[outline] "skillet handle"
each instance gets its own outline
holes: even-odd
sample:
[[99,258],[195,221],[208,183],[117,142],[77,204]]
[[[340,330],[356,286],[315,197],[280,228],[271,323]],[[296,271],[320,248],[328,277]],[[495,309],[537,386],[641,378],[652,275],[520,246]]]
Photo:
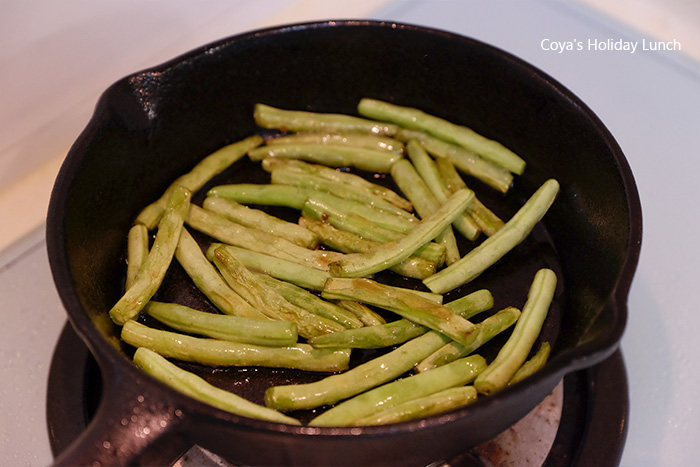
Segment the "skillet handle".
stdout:
[[[144,383],[142,376],[116,373],[105,374],[101,400],[94,416],[83,433],[55,459],[53,466],[114,466],[141,465],[148,448],[178,432],[177,427],[181,426],[186,419],[182,411],[162,392],[154,391],[151,385]],[[177,443],[170,443],[169,450],[175,459],[192,445],[182,439]],[[175,453],[174,448],[180,450]]]

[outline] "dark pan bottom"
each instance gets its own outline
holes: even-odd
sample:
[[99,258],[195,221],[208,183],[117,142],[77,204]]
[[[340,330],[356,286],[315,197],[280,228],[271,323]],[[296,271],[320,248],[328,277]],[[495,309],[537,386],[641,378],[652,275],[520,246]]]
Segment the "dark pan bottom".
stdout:
[[[567,375],[564,379],[561,397],[551,397],[542,404],[558,404],[557,413],[561,412],[554,439],[548,452],[531,453],[535,458],[543,459],[543,467],[584,466],[595,465],[599,467],[618,466],[625,442],[629,408],[627,375],[620,350],[602,363],[589,369]],[[99,403],[102,392],[102,380],[99,368],[92,356],[68,323],[62,333],[54,353],[49,376],[47,398],[47,422],[52,451],[55,457],[69,446],[86,428]],[[514,451],[526,457],[535,447],[524,445],[525,438],[507,431],[500,436],[449,460],[436,460],[435,465],[463,466],[498,465],[513,457]],[[145,455],[147,465],[202,465],[208,453],[198,451],[186,438],[168,437],[167,443],[151,447]],[[552,423],[551,417],[540,422],[536,420],[530,423]],[[221,459],[213,459],[212,466]]]

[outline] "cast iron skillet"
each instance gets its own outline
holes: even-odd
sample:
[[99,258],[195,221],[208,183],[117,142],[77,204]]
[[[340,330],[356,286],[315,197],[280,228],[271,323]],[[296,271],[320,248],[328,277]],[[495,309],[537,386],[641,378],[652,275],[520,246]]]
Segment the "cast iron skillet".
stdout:
[[[507,53],[469,38],[411,25],[365,21],[334,21],[287,26],[257,31],[222,40],[116,82],[103,94],[87,127],[74,144],[56,180],[48,214],[47,241],[53,277],[72,324],[96,358],[104,377],[103,398],[90,427],[56,462],[61,465],[144,463],[148,452],[184,437],[238,464],[370,464],[421,465],[451,457],[507,428],[540,402],[565,374],[601,362],[617,349],[626,321],[626,303],[641,244],[641,208],[631,171],[617,143],[592,111],[569,91],[547,75]],[[161,195],[170,182],[215,149],[257,132],[251,116],[256,102],[292,109],[353,113],[360,98],[367,96],[415,107],[471,127],[521,153],[529,165],[507,196],[499,196],[475,181],[472,185],[484,202],[507,219],[546,178],[556,177],[563,187],[558,200],[528,240],[474,282],[455,291],[447,300],[486,286],[493,292],[498,306],[522,306],[536,269],[552,267],[561,280],[542,337],[554,345],[550,363],[535,376],[466,408],[414,422],[367,428],[323,428],[295,427],[237,417],[184,397],[140,372],[130,361],[133,350],[119,342],[119,331],[106,314],[123,292],[125,234],[140,209]],[[209,380],[260,402],[263,388],[288,381],[311,381],[319,375],[259,369],[212,369],[188,366]],[[188,282],[176,264],[158,298],[204,307],[211,306]],[[264,172],[243,161],[211,182],[266,181]],[[492,359],[496,343],[481,352]]]

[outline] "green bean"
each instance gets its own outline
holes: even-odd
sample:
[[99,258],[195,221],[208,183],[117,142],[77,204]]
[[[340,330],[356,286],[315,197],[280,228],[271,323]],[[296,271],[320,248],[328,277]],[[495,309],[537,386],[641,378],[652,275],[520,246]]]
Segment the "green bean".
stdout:
[[397,286],[393,286],[385,284],[381,285],[388,287],[387,291],[392,289],[400,293],[409,293],[418,296],[423,299],[434,303],[438,305],[442,305],[444,297],[440,294],[436,294],[428,291],[419,290]]
[[[425,219],[437,211],[441,204],[433,194],[429,188],[422,179],[410,161],[405,158],[392,166],[391,174],[395,182],[407,197],[413,204],[416,211],[421,218]],[[460,258],[460,254],[452,228],[450,223],[445,229],[436,236],[435,241],[445,247],[446,253],[445,260],[448,265],[454,263]],[[461,213],[456,213],[455,219],[461,215]]]
[[381,243],[366,239],[357,234],[336,228],[332,224],[313,218],[302,215],[298,221],[299,225],[315,233],[323,245],[343,253],[348,253],[368,251],[382,244]]
[[225,314],[261,320],[270,320],[267,316],[253,307],[240,296],[230,288],[210,261],[206,258],[199,245],[189,232],[183,227],[175,254],[176,259],[196,286],[219,310]]
[[183,305],[150,301],[146,306],[144,310],[148,315],[176,330],[191,334],[196,334],[228,341],[269,346],[287,346],[294,345],[298,338],[296,324],[291,322],[272,320],[265,321],[229,315],[223,315],[199,311]]
[[355,132],[332,133],[328,132],[305,132],[280,136],[266,140],[266,144],[271,145],[295,143],[346,145],[360,147],[371,149],[379,149],[401,154],[405,145],[402,142],[387,136]]
[[355,201],[368,205],[410,220],[415,221],[414,215],[403,209],[398,207],[382,198],[352,185],[347,185],[330,180],[315,174],[311,174],[294,169],[288,169],[282,166],[271,172],[271,182],[275,184],[290,185],[313,190],[332,194],[338,197]]
[[401,139],[409,140],[414,139],[420,142],[427,152],[434,156],[436,159],[445,158],[451,161],[462,172],[483,182],[492,188],[503,193],[507,193],[513,181],[513,176],[511,172],[483,158],[469,150],[442,140],[423,132],[407,130],[402,130],[400,136]]
[[330,273],[294,262],[278,258],[265,254],[226,244],[214,242],[208,247],[206,255],[208,260],[213,262],[215,249],[221,247],[227,250],[249,269],[259,271],[281,280],[286,281],[307,289],[318,291],[322,290],[326,280],[330,277]]
[[342,373],[331,375],[313,383],[281,385],[268,388],[265,393],[265,405],[284,412],[302,409],[310,409],[335,403],[397,378],[407,372],[419,361],[449,341],[444,335],[432,331],[405,343],[396,349],[352,368]]
[[322,293],[322,297],[330,299],[344,299],[357,301],[391,311],[413,322],[437,331],[464,345],[471,343],[476,336],[476,326],[469,321],[452,312],[449,308],[417,295],[410,290],[387,286],[372,280],[363,278],[348,279],[344,278],[332,278],[327,281]]
[[[413,254],[417,249],[437,236],[448,227],[457,215],[464,210],[474,197],[474,193],[469,190],[464,190],[454,194],[448,201],[429,217],[423,219],[410,233],[398,240],[385,244],[384,248],[365,253],[348,254],[330,265],[332,275],[342,277],[362,277],[388,268],[402,261]],[[424,280],[429,280],[434,275]]]
[[[438,202],[442,204],[448,199],[451,193],[449,192],[446,184],[438,170],[436,163],[416,140],[409,140],[407,147],[407,153],[411,161],[417,172],[433,194]],[[457,230],[466,238],[470,240],[476,240],[481,232],[480,228],[468,213],[469,207],[465,212],[459,215],[452,225]]]
[[325,298],[339,300],[353,300],[399,313],[393,308],[412,308],[418,310],[426,310],[433,311],[434,307],[442,308],[442,295],[411,289],[383,284],[367,278],[338,278],[332,277],[327,280],[321,295]]
[[270,215],[261,210],[249,208],[232,200],[214,196],[209,196],[204,201],[202,207],[207,210],[213,212],[239,224],[266,232],[275,236],[283,238],[293,243],[303,247],[312,249],[318,247],[318,238],[311,232],[297,224],[285,221],[275,216]]
[[517,320],[522,312],[514,307],[508,307],[483,320],[482,322],[476,324],[477,329],[477,336],[471,344],[465,346],[453,341],[447,344],[426,358],[416,366],[415,371],[420,372],[426,371],[451,362],[459,358],[465,357],[473,352],[478,348],[500,333],[511,327]]
[[312,338],[308,340],[309,344],[317,348],[345,348],[378,349],[398,345],[425,334],[430,329],[426,327],[406,319],[400,319],[386,323],[355,329],[350,329]]
[[306,201],[318,202],[333,206],[340,211],[357,215],[376,223],[381,227],[398,232],[405,233],[411,231],[418,224],[418,220],[414,217],[406,217],[372,206],[352,200],[339,197],[332,194],[320,191],[310,191]]
[[284,144],[259,147],[248,152],[249,158],[254,161],[259,161],[268,157],[278,157],[298,159],[310,162],[319,163],[332,167],[354,167],[361,170],[382,173],[388,173],[391,166],[395,161],[400,159],[402,155],[379,149],[370,149],[341,145],[301,143],[297,144]]
[[128,232],[127,241],[127,271],[125,284],[126,290],[130,288],[148,255],[149,249],[149,233],[147,227],[143,224],[138,223],[132,226]]
[[[385,292],[390,293],[398,293],[400,294],[409,293],[412,295],[417,295],[419,299],[423,300],[428,301],[437,305],[442,305],[443,296],[442,295],[430,292],[426,292],[422,290],[408,289],[404,287],[399,287],[385,284],[381,284]],[[338,300],[345,300],[343,299],[335,299]]]
[[539,335],[553,298],[557,281],[556,275],[553,271],[543,268],[536,273],[530,288],[526,303],[511,335],[496,357],[474,383],[475,388],[482,394],[493,394],[506,386],[508,382],[525,361],[535,341]]
[[264,128],[295,132],[308,131],[360,131],[380,135],[392,135],[396,133],[397,129],[396,125],[379,122],[343,114],[339,114],[282,109],[259,103],[254,106],[254,118],[257,125]]
[[[503,221],[476,197],[467,210],[482,231],[488,236],[495,234],[504,225]],[[435,161],[438,171],[445,182],[449,195],[460,189],[468,187],[457,171],[452,161],[446,158],[437,158]]]
[[409,376],[375,388],[341,403],[319,415],[308,423],[312,426],[341,426],[352,425],[355,421],[375,413],[398,405],[404,402],[429,395],[451,387],[456,387],[471,383],[486,367],[486,362],[484,358],[478,355],[472,355],[430,371]]
[[463,407],[477,400],[477,392],[473,386],[460,386],[442,390],[432,394],[418,398],[409,400],[387,409],[379,409],[379,411],[356,420],[351,424],[355,426],[383,425],[422,418]]
[[221,242],[284,259],[321,270],[328,270],[329,264],[342,258],[343,254],[336,252],[320,250],[310,250],[299,246],[282,238],[238,224],[216,214],[193,205],[190,209],[186,222],[191,227]]
[[152,248],[131,285],[109,312],[111,318],[116,324],[121,325],[138,314],[159,288],[169,267],[175,252],[188,208],[190,204],[191,192],[187,189],[179,185],[174,185],[170,191],[166,204],[165,212],[158,225],[158,230]]
[[251,402],[246,399],[235,394],[221,389],[208,383],[202,378],[177,366],[158,354],[148,349],[142,347],[137,349],[134,355],[134,363],[146,373],[174,389],[188,396],[223,410],[239,415],[251,418],[292,425],[301,425],[300,421],[269,408]]
[[302,210],[306,201],[310,199],[332,205],[338,210],[348,213],[354,213],[374,222],[385,228],[400,232],[409,232],[416,223],[417,219],[404,217],[352,200],[344,199],[329,193],[288,185],[271,185],[240,184],[236,185],[223,185],[212,188],[208,193],[209,196],[217,196],[235,201],[242,204],[255,204],[273,206],[283,206]]
[[378,313],[366,306],[358,302],[345,300],[334,300],[333,302],[351,312],[363,323],[365,327],[368,327],[385,324],[386,320]]
[[397,231],[385,228],[355,213],[350,213],[343,211],[332,205],[323,201],[315,199],[309,199],[304,204],[302,211],[303,217],[327,223],[340,230],[352,233],[368,240],[382,243],[400,238],[403,234]]
[[277,292],[289,302],[312,313],[334,321],[349,329],[363,327],[363,323],[353,314],[341,307],[320,298],[316,295],[302,288],[290,283],[276,279],[263,273],[258,273],[257,276],[259,280]]
[[480,289],[469,294],[446,303],[443,304],[453,312],[463,317],[468,319],[478,313],[491,309],[494,304],[494,300],[490,291],[486,289]]
[[301,210],[311,191],[297,187],[284,185],[252,184],[241,183],[215,186],[207,192],[207,196],[215,196],[233,200],[242,204],[254,204],[268,206],[282,206]]
[[311,164],[300,160],[273,158],[267,158],[262,161],[262,168],[270,173],[280,167],[285,167],[291,170],[295,170],[319,176],[339,184],[348,185],[365,191],[370,194],[380,197],[400,208],[409,211],[413,209],[410,202],[392,190],[381,185],[369,181],[359,175],[317,164]]
[[358,112],[365,117],[392,122],[413,130],[423,130],[440,138],[460,145],[494,162],[510,171],[519,175],[523,173],[526,164],[523,159],[497,141],[484,137],[466,126],[455,124],[444,119],[429,114],[417,109],[393,104],[373,99],[363,98],[358,105]]
[[[371,241],[363,238],[353,233],[340,230],[327,223],[305,217],[299,218],[299,224],[316,234],[323,244],[332,249],[345,253],[367,252],[379,247],[381,247],[381,243]],[[436,263],[428,261],[415,256],[412,256],[388,269],[404,276],[419,279],[423,279],[435,273],[437,267]]]
[[559,192],[559,183],[552,178],[544,182],[541,186],[507,223],[500,230],[473,249],[458,261],[423,281],[426,286],[431,290],[438,293],[444,293],[474,279],[524,240],[546,213]]
[[262,144],[264,138],[254,135],[235,143],[222,147],[197,163],[191,171],[177,178],[162,197],[147,207],[138,215],[136,222],[145,224],[149,230],[155,229],[164,210],[168,192],[175,185],[185,186],[193,194],[202,188],[209,180],[223,171],[245,155],[251,149]]
[[283,296],[260,280],[256,274],[248,269],[227,249],[219,247],[214,250],[214,263],[217,267],[228,284],[234,290],[252,305],[273,319],[296,322],[299,336],[308,338],[345,329],[342,325],[332,320],[311,313],[287,301]]
[[[313,338],[308,341],[315,347],[358,348],[372,349],[395,346],[424,334],[430,330],[426,327],[403,318],[391,322],[362,328],[342,331]],[[493,298],[488,290],[482,289],[461,298],[445,304],[448,309],[466,319],[489,309],[493,306]]]
[[404,194],[412,203],[417,214],[422,218],[427,217],[430,213],[435,211],[440,204],[438,200],[418,172],[410,159],[403,159],[392,167],[391,175],[394,181]]
[[548,342],[543,342],[538,350],[533,357],[526,361],[521,366],[510,379],[507,385],[512,385],[532,375],[544,366],[549,357],[551,350],[550,346]]
[[[385,228],[356,213],[342,211],[327,202],[312,198],[306,201],[302,209],[303,217],[324,222],[340,230],[352,233],[368,240],[380,243],[385,243],[402,238],[409,230],[404,233]],[[443,264],[446,253],[444,245],[430,242],[415,250],[414,255],[435,264],[438,268]]]
[[122,340],[133,347],[145,347],[165,357],[210,366],[253,366],[279,368],[287,368],[319,372],[329,372],[342,371],[348,368],[350,351],[345,349],[315,349],[307,344],[298,344],[291,346],[277,347],[238,343],[216,339],[195,337],[175,332],[160,330],[146,326],[133,320],[129,320],[123,325],[121,333]]

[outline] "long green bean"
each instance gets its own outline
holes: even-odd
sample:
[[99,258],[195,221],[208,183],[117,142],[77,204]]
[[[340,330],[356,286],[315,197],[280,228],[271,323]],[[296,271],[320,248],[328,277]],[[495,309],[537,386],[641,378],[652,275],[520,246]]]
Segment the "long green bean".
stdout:
[[186,228],[182,229],[175,255],[176,259],[199,290],[216,306],[218,310],[226,314],[260,320],[270,320],[267,316],[253,307],[239,295],[230,288],[210,261],[206,258],[199,245]]
[[185,333],[196,334],[228,341],[269,346],[288,346],[296,344],[298,338],[296,324],[291,322],[275,320],[268,320],[264,321],[236,316],[216,314],[197,310],[180,304],[151,301],[144,308],[145,313],[172,328]]
[[235,201],[242,204],[253,204],[273,206],[283,206],[295,209],[302,210],[305,202],[310,199],[332,205],[337,209],[343,212],[356,214],[374,222],[385,228],[405,233],[411,230],[417,223],[417,219],[397,215],[353,200],[341,198],[330,193],[288,185],[278,185],[237,184],[235,185],[223,185],[214,187],[208,191],[208,196],[217,196]]
[[401,233],[405,234],[411,231],[418,223],[418,219],[412,216],[408,217],[370,205],[359,202],[354,200],[342,198],[326,192],[318,191],[311,191],[305,202],[311,202],[322,203],[332,206],[336,209],[349,215],[357,215],[375,223],[381,227]]
[[177,366],[158,354],[148,349],[142,347],[137,349],[134,355],[134,363],[146,373],[176,390],[186,395],[226,411],[239,415],[251,418],[292,425],[301,425],[300,421],[272,409],[251,402],[246,399],[235,394],[221,389],[208,383],[202,378]]
[[514,307],[507,307],[477,324],[477,335],[473,342],[466,346],[460,344],[454,341],[447,344],[432,354],[422,361],[416,366],[415,371],[420,372],[426,371],[451,362],[455,360],[466,356],[473,352],[498,334],[511,327],[517,320],[522,312]]
[[321,250],[311,250],[297,245],[284,239],[253,228],[246,227],[231,221],[219,215],[193,205],[190,209],[186,221],[189,226],[221,242],[306,265],[321,270],[328,270],[329,264],[342,258],[343,254],[337,252]]
[[410,233],[398,240],[385,244],[384,248],[365,253],[347,254],[338,261],[331,264],[330,269],[332,275],[340,277],[363,277],[388,268],[404,260],[413,254],[416,250],[436,237],[448,227],[458,214],[465,209],[475,196],[471,190],[464,190],[454,194],[450,199],[431,215],[420,222]]
[[410,340],[425,334],[430,329],[426,327],[403,318],[386,323],[354,329],[350,329],[320,336],[309,339],[308,343],[317,348],[348,348],[371,349],[379,349],[402,344]]
[[265,393],[265,405],[284,412],[302,409],[310,409],[335,403],[397,378],[413,368],[415,364],[445,344],[450,339],[439,333],[431,331],[421,336],[404,343],[396,349],[352,368],[342,373],[331,375],[313,383],[281,385],[268,388]]
[[332,320],[311,313],[289,302],[278,292],[266,284],[252,271],[248,269],[227,249],[219,247],[214,250],[214,262],[229,286],[256,308],[272,318],[295,322],[300,336],[308,338],[345,329],[343,325]]
[[215,242],[207,248],[206,256],[209,261],[213,262],[215,249],[221,247],[227,250],[249,269],[262,272],[281,280],[286,281],[304,288],[317,291],[322,290],[327,279],[331,277],[329,272],[303,265],[296,262],[286,260],[265,254],[226,244]]
[[491,309],[494,304],[494,299],[490,291],[486,289],[480,289],[464,296],[443,304],[453,312],[458,314],[463,317],[468,319],[478,313]]
[[473,323],[453,312],[449,308],[417,295],[409,290],[386,286],[370,279],[360,278],[349,279],[345,278],[331,278],[326,283],[322,293],[323,298],[353,300],[391,311],[413,322],[437,331],[464,345],[471,343],[476,336],[476,328]]
[[267,145],[306,143],[319,144],[345,145],[370,149],[379,149],[401,154],[404,148],[404,144],[400,141],[388,136],[357,132],[352,132],[348,131],[343,133],[319,132],[305,132],[280,136],[266,140]]
[[[303,217],[326,223],[339,230],[351,233],[370,241],[385,243],[402,238],[405,234],[392,229],[388,229],[356,213],[343,211],[327,202],[313,198],[306,201],[302,209]],[[416,249],[414,255],[428,261],[435,263],[437,268],[443,265],[446,254],[445,246],[434,242],[430,242]]]
[[341,198],[353,200],[411,220],[415,220],[413,215],[404,209],[398,207],[383,198],[351,185],[341,184],[318,175],[306,173],[292,168],[290,169],[282,166],[271,172],[271,183],[277,184],[297,186],[308,189],[330,193]]
[[543,268],[536,273],[530,288],[526,303],[511,335],[489,366],[474,382],[474,387],[482,394],[492,394],[500,390],[507,385],[510,380],[525,361],[539,335],[553,299],[557,281],[556,275],[552,270]]
[[263,146],[249,151],[248,155],[251,160],[258,161],[268,157],[279,157],[297,159],[322,164],[333,167],[354,167],[361,170],[382,173],[388,173],[391,166],[395,161],[400,159],[403,155],[379,149],[370,149],[343,145],[302,143],[296,144],[288,143],[279,145]]
[[338,184],[348,185],[362,190],[368,193],[382,198],[398,207],[408,211],[412,211],[412,204],[396,192],[379,184],[370,181],[356,174],[340,170],[317,164],[312,164],[299,160],[275,158],[267,158],[262,161],[262,168],[270,173],[280,167],[284,167],[290,170],[295,170],[319,176]]
[[420,131],[401,130],[400,138],[407,141],[413,139],[419,141],[426,151],[437,159],[445,158],[453,162],[456,167],[462,172],[481,181],[492,188],[503,193],[507,193],[513,181],[513,174],[507,170],[481,157],[477,154],[467,149],[440,139]]
[[526,163],[522,158],[498,142],[480,135],[472,129],[429,114],[421,110],[409,107],[401,106],[373,99],[363,98],[358,105],[358,112],[365,117],[392,122],[413,130],[423,130],[440,138],[460,145],[475,152],[514,173],[519,175],[523,173]]
[[[337,229],[328,223],[305,217],[301,217],[298,223],[316,234],[320,238],[322,243],[328,247],[343,253],[348,253],[369,252],[376,248],[380,248],[382,244],[365,239],[353,233]],[[436,272],[437,267],[436,263],[425,260],[416,256],[412,256],[389,268],[389,269],[403,276],[419,279],[423,279],[428,277]]]
[[381,315],[370,308],[358,302],[345,300],[334,300],[333,302],[354,314],[366,327],[370,327],[385,324],[386,320]]
[[[407,159],[403,159],[392,166],[391,174],[396,184],[413,204],[416,211],[421,218],[424,219],[430,216],[438,210],[441,204],[420,176],[411,162]],[[456,213],[454,220],[442,231],[435,237],[435,241],[445,247],[445,260],[448,265],[457,261],[461,256],[451,224],[463,213]]]
[[137,223],[130,228],[127,238],[127,272],[125,285],[126,289],[130,288],[148,255],[149,249],[149,233],[147,227],[143,224]]
[[[371,349],[389,347],[401,344],[428,332],[429,328],[413,322],[407,319],[403,318],[386,323],[382,323],[357,329],[351,329],[313,338],[307,342],[316,347],[359,348]],[[446,308],[466,319],[489,309],[493,306],[493,297],[487,289],[481,289],[461,298],[444,304]]]
[[548,359],[551,351],[550,344],[547,342],[543,342],[535,355],[521,365],[521,366],[509,380],[507,385],[512,385],[532,375],[544,366]]
[[259,103],[254,106],[254,117],[256,124],[263,128],[294,132],[313,131],[362,131],[379,135],[392,135],[396,133],[397,129],[396,125],[366,119],[343,114],[290,110],[283,109]]
[[260,272],[257,276],[259,280],[277,292],[289,302],[299,307],[317,315],[334,321],[349,329],[360,328],[364,326],[362,322],[353,314],[341,307],[330,302],[320,298],[316,295],[302,288],[288,282],[282,281]]
[[138,314],[159,288],[163,280],[174,255],[183,226],[185,216],[190,205],[191,191],[179,185],[174,185],[170,191],[166,204],[165,211],[158,225],[158,230],[152,247],[131,285],[109,312],[111,318],[116,324],[121,325]]
[[[467,209],[471,216],[486,236],[490,236],[497,232],[505,224],[502,220],[479,200],[476,196],[474,200]],[[442,178],[445,182],[449,195],[460,189],[468,187],[458,172],[452,161],[443,157],[435,160],[436,167]]]
[[123,325],[121,333],[122,340],[133,347],[145,347],[165,357],[210,366],[253,366],[296,369],[308,371],[325,372],[343,371],[349,367],[350,351],[345,349],[316,349],[307,344],[298,344],[291,346],[277,347],[238,343],[216,339],[195,337],[175,332],[161,330],[146,326],[133,320],[129,320]]
[[308,425],[315,426],[343,426],[350,425],[357,420],[382,410],[388,409],[406,401],[429,395],[448,388],[460,386],[471,383],[486,367],[486,362],[484,358],[478,355],[472,355],[427,372],[417,374],[380,386],[356,396],[333,407],[311,420]]
[[300,210],[309,196],[310,190],[288,185],[253,184],[247,183],[242,183],[238,184],[233,184],[221,185],[213,187],[207,192],[207,196],[215,196],[233,200],[242,204],[253,204],[267,206],[282,206]]
[[[417,172],[440,204],[444,204],[451,194],[448,190],[447,186],[440,173],[435,162],[418,142],[414,140],[409,140],[407,147],[407,153],[410,160]],[[453,222],[452,226],[469,240],[476,240],[481,232],[480,228],[468,213],[469,208]]]
[[206,210],[213,212],[239,224],[266,232],[275,236],[283,238],[293,243],[303,247],[312,249],[318,246],[318,238],[311,232],[297,224],[285,221],[275,216],[270,215],[261,210],[242,205],[233,200],[223,198],[214,196],[209,196],[204,201],[202,207]]
[[424,280],[423,283],[431,290],[438,293],[444,293],[472,280],[505,255],[526,238],[535,226],[544,216],[554,201],[559,191],[559,183],[552,178],[544,182],[541,186],[507,223],[500,230],[473,249],[458,261]]
[[460,386],[442,390],[433,394],[414,399],[409,400],[386,409],[379,409],[379,411],[356,420],[351,424],[356,426],[381,425],[406,421],[446,412],[446,411],[459,408],[469,404],[477,400],[478,393],[473,386]]

